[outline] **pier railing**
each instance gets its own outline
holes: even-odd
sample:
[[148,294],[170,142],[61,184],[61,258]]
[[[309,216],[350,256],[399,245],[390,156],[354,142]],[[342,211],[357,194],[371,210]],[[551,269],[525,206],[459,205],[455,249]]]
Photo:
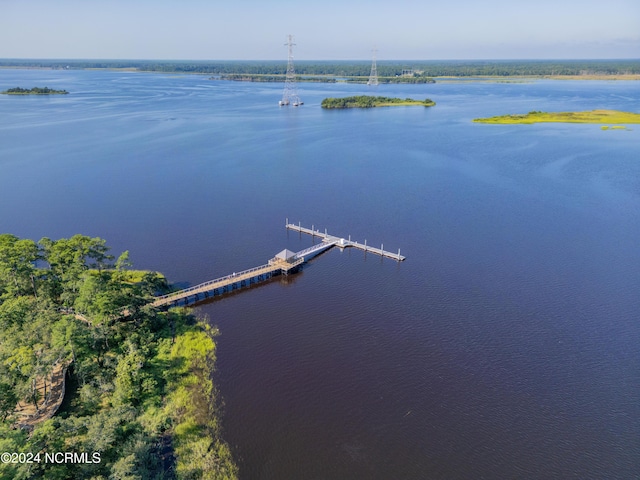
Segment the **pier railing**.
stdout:
[[225,285],[223,284],[233,283],[232,280],[240,280],[240,278],[258,271],[259,270],[266,270],[275,269],[281,267],[275,267],[269,264],[265,264],[257,267],[252,268],[239,272],[228,275],[196,285],[179,291],[156,297],[154,304],[166,300],[171,301],[176,297],[183,298],[192,293],[200,292],[216,284]]
[[331,242],[341,248],[353,247],[364,251],[399,261],[404,261],[407,257],[400,255],[400,248],[397,253],[384,250],[384,246],[382,243],[379,249],[366,244],[368,242],[361,243],[351,240],[350,234],[347,239],[328,234],[326,229],[322,232],[313,225],[311,229],[304,227],[303,228],[299,222],[298,225],[289,223],[288,218],[285,225],[287,229],[310,235],[317,237],[322,238],[324,242]]
[[297,252],[296,257],[303,260],[307,257],[311,258],[322,251],[330,248],[334,246],[336,242],[328,242],[324,239],[323,242],[312,246]]

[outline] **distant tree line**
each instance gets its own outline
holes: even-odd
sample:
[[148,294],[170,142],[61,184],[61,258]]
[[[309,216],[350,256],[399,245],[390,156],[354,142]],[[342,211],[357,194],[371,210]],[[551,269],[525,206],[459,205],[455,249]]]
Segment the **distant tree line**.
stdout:
[[414,74],[409,76],[404,76],[386,77],[378,76],[378,82],[382,84],[426,84],[435,83],[435,80],[433,78],[420,74]]
[[[620,74],[640,74],[640,62],[636,60],[518,60],[454,61],[415,61],[377,61],[377,68],[379,77],[400,77],[408,70],[414,71],[414,77],[461,76],[532,76],[601,74],[605,75]],[[10,66],[39,68],[124,68],[149,71],[184,73],[285,75],[287,66],[285,61],[173,61],[127,60],[0,60],[0,66]],[[330,75],[339,77],[368,76],[371,68],[370,61],[297,61],[295,65],[297,75]]]
[[[252,82],[284,82],[286,78],[286,74],[276,75],[270,74],[226,73],[213,76],[209,79],[214,80],[226,80]],[[409,84],[416,84],[435,83],[434,78],[418,75],[408,76],[386,77],[379,76],[378,81],[382,84],[398,83]],[[296,75],[296,81],[306,83],[337,83],[336,76],[322,75]],[[351,83],[366,83],[370,77],[362,76],[358,77],[352,76],[350,77],[344,77],[344,81]]]
[[[249,82],[265,82],[269,83],[274,82],[285,82],[286,75],[245,74],[235,74],[223,74],[211,77],[210,80],[219,80],[217,79],[225,80]],[[319,83],[334,83],[336,82],[335,78],[325,77],[312,77],[296,76],[296,82]]]

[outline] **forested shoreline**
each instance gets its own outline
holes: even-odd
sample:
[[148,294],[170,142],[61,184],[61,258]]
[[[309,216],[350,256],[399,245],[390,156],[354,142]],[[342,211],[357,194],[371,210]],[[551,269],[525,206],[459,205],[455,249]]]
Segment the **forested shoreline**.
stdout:
[[[465,61],[453,60],[435,60],[431,61],[411,60],[396,60],[380,61],[376,62],[378,76],[391,78],[452,77],[494,76],[502,77],[517,76],[577,76],[600,75],[640,75],[640,62],[636,60],[469,60]],[[42,68],[61,69],[128,69],[138,71],[177,73],[195,73],[219,75],[231,74],[258,75],[286,75],[287,61],[184,61],[130,60],[0,59],[0,67]],[[363,60],[345,61],[327,61],[297,60],[295,72],[299,75],[327,75],[341,77],[366,77],[370,74],[371,62]]]
[[[216,76],[212,76],[209,80],[223,80],[253,82],[264,82],[268,83],[279,82],[285,82],[286,75],[247,74],[221,74]],[[338,80],[335,76],[327,75],[296,75],[296,81],[303,83],[334,83],[341,81],[347,83],[357,83],[364,84],[368,82],[369,76],[358,76],[342,77]],[[378,77],[378,84],[424,84],[435,83],[434,78],[413,74],[409,75],[390,77]]]
[[[62,479],[153,478],[160,479],[217,478],[237,478],[237,470],[227,445],[221,440],[217,414],[217,394],[211,378],[215,357],[215,330],[197,320],[184,309],[161,312],[149,307],[153,294],[167,289],[165,278],[154,272],[132,271],[127,251],[114,260],[104,240],[80,235],[54,241],[45,237],[38,242],[3,233],[0,237],[0,451],[29,454],[40,460],[29,463],[9,462],[0,464],[0,479],[20,479],[33,478]],[[48,391],[40,386],[49,382],[49,392],[54,386],[52,372],[62,366],[68,369],[68,388],[63,406],[53,418],[29,422],[16,408],[19,402],[31,406],[35,416],[45,407]],[[86,453],[94,461],[63,463],[44,462],[45,454],[56,452]]]

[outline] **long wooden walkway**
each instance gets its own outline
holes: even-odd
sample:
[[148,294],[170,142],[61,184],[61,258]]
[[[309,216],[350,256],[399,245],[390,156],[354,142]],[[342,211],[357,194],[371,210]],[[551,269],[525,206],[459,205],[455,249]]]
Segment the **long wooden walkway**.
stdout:
[[188,304],[189,300],[196,301],[220,295],[265,281],[276,275],[287,274],[298,269],[304,263],[323,252],[335,246],[342,248],[353,247],[378,255],[400,261],[404,261],[405,257],[400,255],[400,249],[397,254],[383,250],[383,246],[378,249],[358,242],[345,239],[323,233],[318,230],[306,228],[287,223],[285,228],[318,237],[322,239],[321,243],[312,246],[296,253],[285,250],[272,259],[266,264],[209,281],[169,294],[156,297],[152,305],[156,307],[163,307],[171,305]]
[[200,294],[206,298],[228,292],[266,280],[277,274],[287,274],[292,270],[304,262],[304,260],[299,259],[291,263],[284,260],[273,261],[267,264],[256,267],[222,277],[173,293],[157,297],[152,305],[158,307],[174,304],[192,297],[199,299]]

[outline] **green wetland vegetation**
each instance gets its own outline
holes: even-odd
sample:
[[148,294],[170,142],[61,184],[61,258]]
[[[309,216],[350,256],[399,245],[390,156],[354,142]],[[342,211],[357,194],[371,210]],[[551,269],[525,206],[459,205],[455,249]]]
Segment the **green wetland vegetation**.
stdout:
[[632,123],[640,123],[640,114],[636,113],[613,110],[591,110],[593,111],[575,112],[552,112],[532,111],[526,114],[515,114],[473,119],[473,121],[479,123],[502,124],[528,124],[548,122],[569,123],[609,123],[613,124]]
[[416,100],[409,98],[404,99],[380,96],[352,96],[340,98],[325,98],[321,103],[321,107],[327,109],[363,108],[385,107],[392,106],[423,106],[428,107],[435,106],[435,102],[429,99],[422,100]]
[[[214,338],[218,332],[180,308],[163,313],[150,307],[149,302],[156,293],[167,289],[166,280],[157,273],[131,270],[127,251],[114,261],[104,240],[80,235],[54,241],[45,237],[38,242],[3,233],[0,237],[0,451],[40,455],[40,460],[29,463],[0,463],[0,479],[213,479],[237,479],[237,470],[227,445],[221,440],[216,411],[216,390],[211,379],[216,349]],[[56,452],[87,453],[89,461],[66,463],[44,462],[45,454]],[[67,390],[61,408],[55,413],[44,414],[64,386]],[[66,376],[52,374],[66,369]]]
[[69,92],[65,90],[59,90],[51,89],[47,87],[42,88],[38,87],[34,87],[30,89],[25,89],[20,87],[16,87],[0,92],[1,94],[16,95],[40,95],[63,94],[68,94]]

